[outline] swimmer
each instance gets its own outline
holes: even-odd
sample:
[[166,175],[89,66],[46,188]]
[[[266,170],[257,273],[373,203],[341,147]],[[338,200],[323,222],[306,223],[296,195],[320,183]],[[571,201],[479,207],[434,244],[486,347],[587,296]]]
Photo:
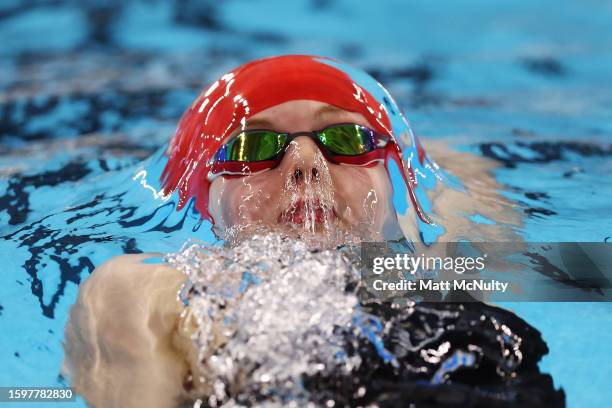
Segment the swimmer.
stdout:
[[[161,181],[164,193],[177,193],[179,210],[192,198],[202,217],[212,222],[215,233],[231,246],[263,229],[282,232],[320,246],[333,247],[346,242],[391,240],[403,237],[418,239],[418,223],[444,222],[446,228],[443,237],[450,241],[471,229],[462,218],[451,214],[476,212],[507,225],[517,225],[518,219],[510,210],[496,212],[485,203],[477,203],[467,195],[446,191],[441,184],[429,193],[433,200],[432,214],[425,213],[415,191],[419,187],[412,169],[430,160],[415,139],[403,142],[411,136],[396,106],[389,101],[387,106],[327,59],[304,56],[285,56],[250,62],[225,75],[200,94],[184,115],[167,151],[168,160]],[[195,323],[177,295],[186,277],[167,264],[142,262],[159,254],[121,255],[98,267],[81,287],[76,304],[72,308],[66,330],[64,370],[74,388],[92,407],[177,407],[211,391],[209,385],[198,380],[198,356],[190,338]],[[437,160],[451,172],[479,188],[485,186],[498,203],[506,203],[495,192],[499,187],[488,173],[492,168],[491,162],[469,155],[459,156],[444,146],[432,144]],[[394,159],[403,173],[407,198],[412,205],[410,214],[398,216],[393,205],[393,189],[388,164]],[[495,225],[478,228],[479,235],[500,236],[507,233]],[[401,159],[402,144],[414,149],[414,163],[408,164]],[[433,178],[434,165],[421,169]],[[448,221],[456,223],[457,228],[449,227]]]
[[[210,185],[211,213],[217,230],[228,232],[240,231],[239,237],[244,237],[244,228],[256,226],[300,232],[304,236],[315,234],[323,238],[340,237],[359,231],[362,238],[379,239],[390,234],[399,237],[401,232],[390,200],[392,189],[384,165],[374,157],[361,158],[360,144],[364,138],[380,137],[380,143],[388,143],[384,135],[378,135],[362,114],[347,111],[326,103],[310,100],[295,100],[282,103],[262,111],[247,120],[244,128],[236,131],[228,137],[230,146],[223,151],[227,156],[238,155],[241,148],[253,149],[260,146],[250,146],[249,138],[254,138],[257,144],[271,143],[266,138],[272,139],[272,149],[280,150],[276,166],[244,177],[221,177],[232,170],[220,170]],[[361,159],[360,165],[345,165],[334,149],[352,149],[350,159]],[[247,154],[264,154],[265,152],[247,150]],[[376,149],[362,155],[376,155]],[[279,137],[288,139],[279,143]],[[337,238],[339,244],[343,238]]]

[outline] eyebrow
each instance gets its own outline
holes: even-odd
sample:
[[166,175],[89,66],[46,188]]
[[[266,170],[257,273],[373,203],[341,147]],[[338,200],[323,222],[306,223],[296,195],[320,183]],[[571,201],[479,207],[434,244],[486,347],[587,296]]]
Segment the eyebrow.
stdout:
[[255,118],[257,119],[247,120],[246,123],[245,128],[256,129],[273,129],[273,123],[269,120],[262,118],[261,119]]
[[343,114],[349,113],[353,113],[345,110],[332,105],[325,105],[318,109],[317,110],[314,115],[316,119],[320,119],[326,116],[327,115],[331,115],[340,113]]

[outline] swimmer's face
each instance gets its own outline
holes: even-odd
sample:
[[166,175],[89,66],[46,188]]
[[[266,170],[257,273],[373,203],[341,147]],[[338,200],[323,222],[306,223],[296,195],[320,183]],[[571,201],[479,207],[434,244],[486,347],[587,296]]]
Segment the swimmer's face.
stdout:
[[[238,177],[216,177],[211,184],[209,208],[216,227],[222,231],[241,231],[244,227],[261,226],[318,235],[353,236],[363,239],[381,239],[397,233],[399,229],[391,199],[392,189],[384,164],[378,163],[370,167],[334,164],[326,159],[315,142],[306,136],[298,136],[291,142],[278,166],[262,172]],[[331,125],[341,123],[351,123],[373,127],[361,114],[343,110],[324,103],[307,100],[297,100],[283,103],[260,112],[247,120],[246,129],[264,129],[290,133],[319,130]],[[237,128],[225,141],[229,141],[240,132]]]

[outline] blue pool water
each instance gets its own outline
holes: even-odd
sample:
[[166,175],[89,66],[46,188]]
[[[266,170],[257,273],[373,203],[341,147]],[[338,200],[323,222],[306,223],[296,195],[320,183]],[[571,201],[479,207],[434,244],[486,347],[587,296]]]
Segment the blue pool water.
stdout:
[[[253,58],[286,53],[318,54],[340,58],[373,74],[391,90],[421,139],[443,141],[454,149],[494,159],[500,164],[494,175],[502,187],[501,194],[515,202],[524,222],[518,232],[527,241],[572,241],[599,242],[612,240],[612,95],[609,85],[612,81],[612,4],[595,0],[559,4],[553,1],[461,1],[441,6],[427,1],[356,2],[331,0],[213,2],[191,1],[73,2],[4,1],[0,7],[0,205],[0,259],[4,262],[0,279],[0,386],[52,386],[65,383],[58,375],[63,355],[61,343],[68,310],[76,298],[79,283],[98,265],[116,254],[146,251],[173,252],[191,235],[211,241],[210,229],[190,210],[176,214],[171,204],[161,207],[141,182],[156,177],[139,171],[154,169],[159,147],[169,140],[180,115],[204,85],[228,69]],[[612,305],[605,303],[515,303],[505,305],[540,330],[551,351],[540,366],[565,390],[569,407],[609,405],[612,400],[610,355],[612,340]]]

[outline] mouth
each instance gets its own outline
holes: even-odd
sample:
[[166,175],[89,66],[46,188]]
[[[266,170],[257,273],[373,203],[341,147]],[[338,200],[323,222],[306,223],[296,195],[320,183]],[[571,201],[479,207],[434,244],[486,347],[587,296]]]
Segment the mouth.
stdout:
[[278,223],[299,225],[303,225],[310,221],[317,225],[323,225],[326,221],[331,222],[337,219],[337,215],[333,207],[322,205],[318,200],[311,203],[307,203],[303,199],[293,203],[278,216]]

